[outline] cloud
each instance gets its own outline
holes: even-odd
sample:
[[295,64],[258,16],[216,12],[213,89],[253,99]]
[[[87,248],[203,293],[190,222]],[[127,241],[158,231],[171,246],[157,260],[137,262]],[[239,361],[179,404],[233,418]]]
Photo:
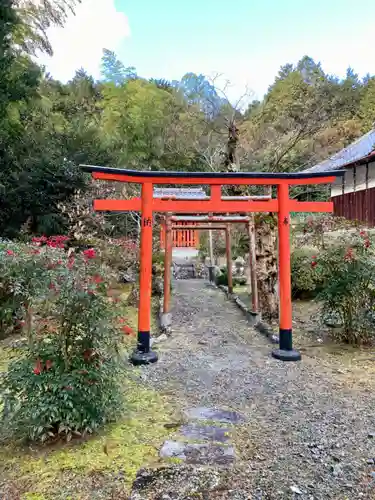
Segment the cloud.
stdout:
[[70,15],[64,28],[51,27],[48,31],[48,36],[55,54],[51,57],[43,54],[38,59],[39,63],[46,66],[47,71],[55,78],[65,81],[69,80],[78,68],[82,67],[97,79],[100,75],[100,62],[103,48],[116,51],[124,39],[130,36],[130,30],[127,18],[125,14],[116,10],[114,0],[82,0],[81,4],[77,6],[75,16]]

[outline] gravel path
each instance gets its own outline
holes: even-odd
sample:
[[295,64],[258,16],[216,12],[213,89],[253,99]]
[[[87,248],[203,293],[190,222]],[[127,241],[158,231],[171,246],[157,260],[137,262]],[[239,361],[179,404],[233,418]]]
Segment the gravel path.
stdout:
[[[349,385],[341,378],[337,363],[330,363],[323,357],[304,356],[301,363],[283,363],[270,357],[271,345],[247,324],[241,312],[218,291],[207,287],[202,281],[176,281],[173,293],[173,337],[159,346],[160,360],[156,365],[144,369],[143,376],[158,390],[166,394],[183,410],[199,407],[225,409],[238,412],[245,417],[245,423],[235,426],[233,440],[236,448],[237,460],[234,466],[212,470],[216,478],[210,487],[195,490],[201,495],[189,496],[176,478],[169,479],[176,488],[172,496],[156,493],[164,488],[158,483],[131,498],[180,499],[196,498],[217,499],[375,499],[375,394],[373,385]],[[207,475],[207,469],[196,467],[187,472],[181,465],[181,476],[193,477]]]

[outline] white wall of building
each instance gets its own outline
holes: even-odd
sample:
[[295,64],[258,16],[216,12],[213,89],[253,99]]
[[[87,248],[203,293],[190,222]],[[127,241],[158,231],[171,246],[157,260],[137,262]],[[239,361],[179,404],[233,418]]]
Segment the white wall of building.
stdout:
[[[339,178],[336,179],[331,188],[331,197],[339,196],[340,195],[363,190],[375,187],[375,160],[367,165],[361,165],[354,168],[347,168],[344,178]],[[344,191],[343,188],[343,180],[344,179]]]

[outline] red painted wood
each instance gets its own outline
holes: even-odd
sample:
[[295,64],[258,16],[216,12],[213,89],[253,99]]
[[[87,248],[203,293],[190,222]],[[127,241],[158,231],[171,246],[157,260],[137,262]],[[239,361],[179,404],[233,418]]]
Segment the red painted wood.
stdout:
[[369,189],[345,194],[334,197],[332,199],[334,207],[334,214],[341,217],[344,217],[349,220],[364,222],[370,226],[375,226],[375,188],[369,188]]

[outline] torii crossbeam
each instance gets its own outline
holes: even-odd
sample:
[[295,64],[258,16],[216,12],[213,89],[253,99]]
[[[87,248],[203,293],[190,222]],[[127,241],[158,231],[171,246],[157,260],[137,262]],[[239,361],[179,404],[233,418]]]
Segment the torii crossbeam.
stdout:
[[[274,212],[278,214],[279,293],[280,297],[279,322],[279,348],[271,352],[274,358],[286,361],[295,361],[301,359],[300,353],[293,349],[292,338],[291,266],[290,261],[290,212],[333,212],[332,202],[300,202],[289,198],[289,186],[333,183],[336,178],[344,175],[344,171],[305,173],[232,172],[228,173],[135,171],[96,166],[82,165],[83,170],[91,173],[94,179],[142,184],[142,197],[125,200],[107,199],[94,201],[94,209],[102,211],[141,211],[141,251],[140,274],[140,294],[138,318],[138,346],[131,358],[133,364],[143,364],[157,362],[157,355],[150,348],[151,294],[152,266],[152,238],[153,212],[179,214],[246,214],[256,212]],[[209,199],[181,200],[153,197],[153,189],[154,185],[209,185],[211,190]],[[222,185],[256,185],[277,186],[277,198],[255,200],[247,198],[224,199],[221,192]]]

